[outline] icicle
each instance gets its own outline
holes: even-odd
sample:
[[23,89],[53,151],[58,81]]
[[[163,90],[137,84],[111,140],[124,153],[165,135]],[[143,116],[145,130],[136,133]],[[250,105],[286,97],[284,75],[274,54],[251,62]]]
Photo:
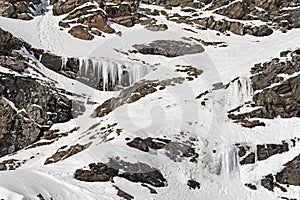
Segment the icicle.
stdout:
[[68,59],[67,57],[62,57],[62,62],[61,71],[66,70],[66,66]]

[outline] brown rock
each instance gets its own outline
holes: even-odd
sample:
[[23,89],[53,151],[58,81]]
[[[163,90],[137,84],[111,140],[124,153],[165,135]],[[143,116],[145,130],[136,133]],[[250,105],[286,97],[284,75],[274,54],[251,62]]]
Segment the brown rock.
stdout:
[[72,27],[69,31],[70,34],[75,37],[80,39],[87,40],[91,40],[95,37],[89,33],[87,28],[83,26],[79,25]]

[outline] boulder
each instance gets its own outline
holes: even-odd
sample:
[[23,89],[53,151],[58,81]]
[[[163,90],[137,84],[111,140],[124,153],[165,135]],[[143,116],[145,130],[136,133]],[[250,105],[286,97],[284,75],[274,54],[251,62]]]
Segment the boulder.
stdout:
[[81,25],[79,25],[72,27],[68,32],[74,37],[75,37],[79,39],[87,40],[91,40],[95,37],[94,36],[90,34],[88,28]]

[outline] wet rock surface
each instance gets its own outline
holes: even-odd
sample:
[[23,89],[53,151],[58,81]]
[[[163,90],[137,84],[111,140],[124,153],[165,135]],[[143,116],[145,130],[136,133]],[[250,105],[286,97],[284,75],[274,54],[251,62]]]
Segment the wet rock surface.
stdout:
[[166,40],[158,40],[152,42],[148,44],[139,44],[133,45],[133,47],[143,54],[158,55],[160,55],[168,57],[175,57],[184,55],[189,54],[193,54],[200,53],[204,52],[204,48],[201,45],[188,43],[182,41]]
[[105,163],[95,163],[89,164],[89,170],[77,169],[74,175],[74,178],[81,181],[92,182],[102,182],[113,181],[113,178],[117,176],[128,180],[132,182],[137,182],[146,183],[151,185],[155,187],[163,187],[167,186],[166,180],[160,172],[156,169],[144,163],[133,163],[127,162],[120,160],[111,158],[108,163],[104,164]]

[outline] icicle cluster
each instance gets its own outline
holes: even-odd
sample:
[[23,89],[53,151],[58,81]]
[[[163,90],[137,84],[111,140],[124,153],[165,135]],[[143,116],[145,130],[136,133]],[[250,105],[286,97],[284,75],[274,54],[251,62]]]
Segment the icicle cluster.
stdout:
[[251,96],[252,94],[252,88],[251,83],[249,78],[239,77],[241,78],[239,78],[230,84],[229,88],[227,90],[227,106],[232,109],[233,108],[243,105]]
[[[150,68],[148,66],[132,62],[118,61],[113,61],[105,59],[78,58],[79,65],[78,76],[86,78],[90,81],[97,83],[97,88],[104,91],[115,90],[120,87],[127,87],[140,80],[149,73]],[[62,71],[66,68],[67,59],[62,59]]]

